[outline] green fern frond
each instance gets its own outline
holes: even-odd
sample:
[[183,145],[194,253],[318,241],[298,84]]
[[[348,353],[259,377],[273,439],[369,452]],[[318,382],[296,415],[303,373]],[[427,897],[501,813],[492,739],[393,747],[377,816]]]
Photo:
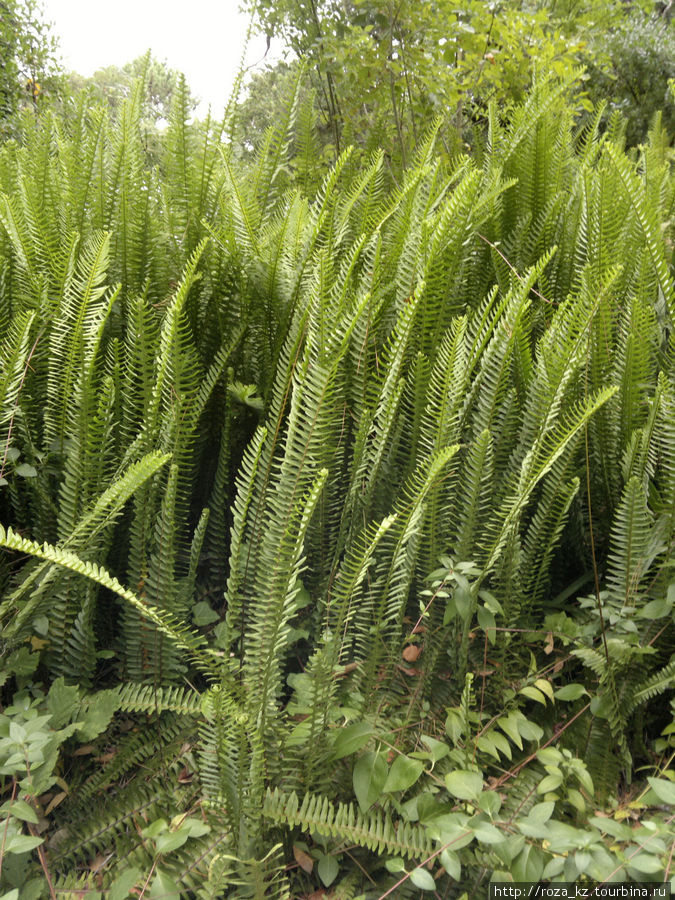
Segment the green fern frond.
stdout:
[[146,603],[120,584],[117,579],[96,564],[82,560],[69,550],[52,546],[46,543],[42,545],[21,537],[13,532],[11,528],[5,529],[0,525],[0,545],[8,550],[24,553],[71,571],[111,591],[128,603],[189,655],[207,674],[217,674],[219,667],[214,655],[205,645],[201,636],[173,618],[171,614],[157,609]]
[[405,821],[394,822],[384,813],[377,811],[364,815],[351,804],[332,803],[328,798],[309,793],[300,800],[295,793],[286,794],[276,789],[266,793],[262,810],[263,816],[279,825],[289,827],[299,826],[308,833],[318,831],[342,841],[347,841],[380,854],[389,853],[421,861],[432,854],[432,845],[425,829]]

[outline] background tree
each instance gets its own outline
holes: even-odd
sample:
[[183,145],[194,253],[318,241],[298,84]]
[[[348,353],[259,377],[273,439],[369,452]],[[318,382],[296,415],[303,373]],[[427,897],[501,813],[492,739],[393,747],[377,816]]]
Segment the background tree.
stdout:
[[[534,0],[530,2],[467,0],[315,0],[263,0],[257,5],[258,27],[270,38],[279,37],[294,56],[308,61],[317,92],[319,114],[330,130],[336,150],[350,142],[369,150],[382,145],[395,164],[405,165],[421,133],[440,114],[446,124],[443,136],[450,153],[460,149],[464,142],[472,143],[473,121],[481,119],[490,99],[497,99],[501,108],[521,101],[536,72],[550,71],[563,78],[580,65],[593,65],[585,89],[597,99],[608,91],[607,79],[619,79],[624,82],[622,105],[636,107],[636,126],[629,132],[634,141],[645,135],[646,122],[664,101],[665,85],[673,60],[667,61],[673,33],[665,15],[657,17],[651,2],[636,3],[558,0]],[[649,85],[637,92],[626,87],[638,75]],[[642,32],[648,33],[647,47],[642,47]],[[636,32],[632,23],[637,20],[644,24]],[[581,105],[590,105],[581,94]]]
[[635,144],[643,140],[656,112],[661,109],[664,123],[671,135],[675,129],[675,104],[668,88],[668,81],[675,77],[675,30],[670,13],[672,4],[657,4],[655,12],[635,4],[626,17],[614,22],[611,28],[597,31],[584,54],[584,61],[590,76],[589,82],[593,98],[599,100],[605,97],[609,111],[620,111],[624,120],[626,137],[629,144]]
[[62,86],[61,69],[57,54],[58,42],[44,16],[41,6],[36,0],[0,0],[0,129],[5,133],[11,132],[11,120],[21,107],[32,105],[36,110],[46,97],[59,95]]
[[[96,70],[89,78],[74,72],[69,73],[68,78],[70,93],[74,95],[83,89],[88,91],[92,101],[102,103],[108,107],[111,113],[116,114],[122,102],[129,97],[135,80],[139,78],[143,79],[145,86],[144,117],[155,126],[163,121],[168,121],[175,89],[180,76],[178,71],[169,67],[167,61],[157,59],[148,52],[121,66],[110,65]],[[190,93],[189,102],[190,112],[196,108],[198,101]]]

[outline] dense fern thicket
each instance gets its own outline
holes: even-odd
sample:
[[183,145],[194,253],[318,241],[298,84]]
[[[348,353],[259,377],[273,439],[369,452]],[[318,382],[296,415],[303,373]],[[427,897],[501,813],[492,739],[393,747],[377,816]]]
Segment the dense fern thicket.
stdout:
[[569,85],[542,83],[505,120],[493,106],[484,140],[471,158],[438,159],[430,131],[400,184],[392,185],[381,153],[364,165],[345,151],[322,181],[313,167],[311,133],[294,97],[250,166],[236,161],[223,123],[188,124],[187,91],[179,90],[158,166],[149,167],[141,131],[140,84],[115,121],[83,105],[71,124],[47,116],[0,149],[0,586],[5,707],[0,719],[0,777],[4,791],[0,884],[14,896],[101,896],[286,897],[355,897],[484,895],[491,879],[671,879],[674,717],[667,698],[674,679],[675,367],[673,256],[675,194],[669,138],[656,120],[646,145],[626,154],[618,122],[601,134],[597,119],[579,128]]

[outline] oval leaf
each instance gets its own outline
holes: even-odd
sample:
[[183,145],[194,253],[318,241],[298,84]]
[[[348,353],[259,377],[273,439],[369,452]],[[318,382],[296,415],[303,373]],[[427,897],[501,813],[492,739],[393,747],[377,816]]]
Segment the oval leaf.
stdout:
[[405,791],[415,783],[421,774],[424,768],[423,762],[411,759],[405,756],[398,756],[394,762],[390,770],[383,788],[383,792]]
[[476,772],[464,770],[458,770],[448,773],[445,777],[445,782],[448,790],[452,795],[461,800],[477,800],[482,790],[483,782],[482,775]]
[[314,861],[305,851],[296,845],[293,845],[293,856],[300,867],[309,874],[313,871]]
[[672,782],[665,779],[649,777],[647,780],[649,784],[661,801],[669,805],[675,806],[675,783]]
[[364,722],[358,722],[339,729],[333,747],[333,759],[340,759],[358,751],[368,742],[374,733],[372,726],[368,723]]
[[385,759],[380,755],[369,752],[362,755],[358,760],[354,768],[353,777],[353,786],[361,811],[365,813],[381,795],[387,776],[387,765]]
[[458,855],[446,848],[441,853],[439,857],[440,862],[449,876],[456,881],[460,880],[461,874],[461,864]]
[[319,861],[317,868],[319,876],[325,887],[329,887],[338,875],[339,871],[339,864],[337,860],[334,856],[325,854]]
[[411,872],[410,877],[411,882],[417,887],[422,890],[434,891],[436,886],[434,879],[430,873],[425,869],[421,867],[418,867]]
[[557,690],[554,695],[556,699],[566,701],[573,701],[578,699],[587,693],[587,692],[583,685],[574,683],[575,684],[569,684],[562,687]]
[[395,874],[406,871],[405,866],[404,860],[400,857],[394,857],[396,858],[391,858],[385,861],[385,867],[390,873]]
[[519,693],[543,705],[546,705],[546,699],[544,694],[537,688],[532,685],[527,685],[521,689]]
[[562,783],[563,779],[562,774],[552,774],[544,777],[537,787],[537,792],[540,794],[544,794],[548,792],[555,791]]

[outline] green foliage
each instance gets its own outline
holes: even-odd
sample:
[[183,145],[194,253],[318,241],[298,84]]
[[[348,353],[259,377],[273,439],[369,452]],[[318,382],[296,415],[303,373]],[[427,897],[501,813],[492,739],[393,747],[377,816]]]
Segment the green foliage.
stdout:
[[[88,79],[73,72],[69,73],[69,90],[73,95],[83,91],[89,95],[89,101],[107,106],[113,114],[117,113],[125,100],[130,97],[135,81],[140,78],[143,82],[145,90],[145,100],[143,108],[144,118],[155,124],[161,120],[169,120],[173,98],[181,77],[178,72],[170,68],[166,62],[157,59],[150,54],[135,58],[121,67],[112,65],[96,70]],[[190,111],[196,107],[195,100],[189,99]]]
[[60,93],[59,64],[57,58],[57,42],[43,18],[43,11],[38,0],[4,0],[0,5],[0,56],[2,60],[0,71],[0,136],[4,137],[14,132],[16,114],[22,109],[31,107],[36,111],[44,104],[45,98]]
[[419,145],[397,188],[387,188],[385,155],[378,151],[362,166],[347,149],[323,179],[309,166],[312,129],[299,72],[288,105],[250,160],[222,141],[223,123],[188,124],[188,88],[181,82],[155,158],[143,147],[143,82],[137,82],[115,117],[81,104],[75,119],[48,116],[0,149],[0,609],[5,707],[0,725],[0,762],[8,851],[0,872],[3,890],[77,892],[247,898],[289,898],[330,886],[336,897],[412,896],[416,890],[484,890],[487,879],[668,878],[674,719],[664,714],[663,694],[673,687],[675,488],[672,172],[667,139],[658,122],[639,153],[625,154],[619,135],[579,122],[569,80],[540,80],[509,116],[489,104],[486,133],[474,158],[436,156],[437,125]]
[[[672,132],[672,105],[666,96],[668,79],[673,77],[673,31],[668,14],[654,14],[649,3],[627,3],[616,0],[531,0],[527,3],[505,0],[488,3],[478,0],[313,0],[304,4],[289,0],[257,0],[248,3],[259,30],[291,51],[294,60],[306,62],[311,73],[321,139],[319,158],[352,143],[364,151],[364,159],[377,148],[384,148],[395,179],[412,158],[416,146],[437,117],[442,117],[442,146],[451,158],[464,148],[482,143],[488,104],[495,101],[501,109],[518,104],[543,72],[567,79],[582,65],[589,70],[577,102],[581,109],[592,110],[589,95],[598,103],[611,98],[609,111],[620,110],[627,120],[627,136],[632,144],[644,139],[655,112],[662,109]],[[283,61],[253,76],[242,110],[241,142],[245,144],[276,120],[280,93],[287,89],[297,62]]]
[[661,110],[667,130],[672,133],[675,122],[675,103],[669,95],[668,83],[675,75],[675,28],[667,14],[658,15],[652,11],[647,12],[634,5],[627,17],[608,30],[597,33],[584,52],[584,61],[588,68],[589,80],[589,91],[594,98],[606,98],[609,111],[618,111],[622,114],[627,142],[635,144],[644,139],[655,115]]

